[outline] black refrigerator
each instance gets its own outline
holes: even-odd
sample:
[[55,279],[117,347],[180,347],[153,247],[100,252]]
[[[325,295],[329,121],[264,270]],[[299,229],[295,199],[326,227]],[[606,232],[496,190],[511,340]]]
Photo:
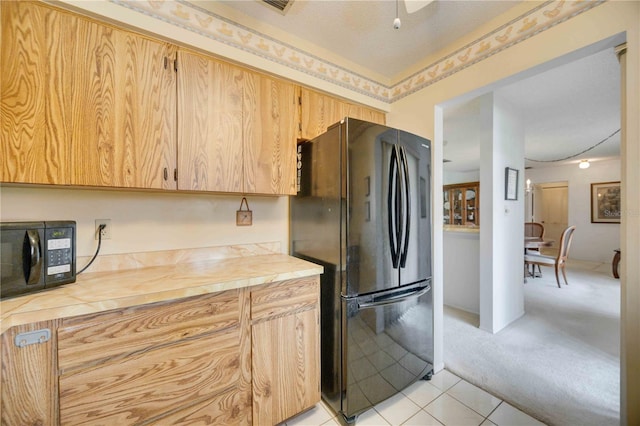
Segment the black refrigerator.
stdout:
[[348,422],[354,422],[357,415],[399,392],[418,380],[431,377],[433,358],[433,306],[431,286],[432,267],[431,162],[430,141],[402,130],[360,120],[345,118],[312,141],[298,143],[298,194],[290,199],[290,251],[292,255],[323,265],[324,272],[321,278],[321,387],[323,400]]

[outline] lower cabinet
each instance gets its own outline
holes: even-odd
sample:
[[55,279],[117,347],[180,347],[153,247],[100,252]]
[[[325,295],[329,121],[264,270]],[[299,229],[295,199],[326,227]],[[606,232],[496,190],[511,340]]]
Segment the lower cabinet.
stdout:
[[251,293],[252,329],[252,378],[253,400],[253,422],[257,425],[271,425],[279,423],[313,406],[320,401],[319,315],[319,280],[315,278],[288,281],[257,289]]
[[177,301],[156,303],[62,320],[58,332],[59,395],[60,423],[64,425],[85,424],[146,424],[153,421],[162,424],[187,424],[194,415],[213,423],[223,419],[225,424],[250,424],[251,409],[250,386],[250,356],[242,350],[249,337],[248,319],[243,308],[246,290],[231,290],[224,292],[188,298]]
[[[0,373],[2,404],[0,424],[49,425],[103,424],[138,425],[222,424],[227,425],[274,425],[320,402],[319,335],[319,277],[311,277],[205,295],[14,327],[3,333],[0,340],[1,368]],[[50,329],[50,340],[19,347],[15,335],[41,329]]]
[[[55,367],[56,363],[55,321],[47,321],[13,327],[1,335],[0,342],[0,357],[1,361],[0,378],[0,401],[1,425],[39,425],[46,426],[58,424],[57,388]],[[21,346],[22,336],[37,331],[49,330],[50,339]]]
[[[195,403],[206,404],[226,391],[235,394],[241,393],[240,372],[239,333],[237,329],[229,333],[192,339],[131,355],[123,359],[97,365],[60,377],[60,424],[138,424],[153,419],[160,419],[177,411],[185,411]],[[236,411],[245,413],[237,418],[233,424],[248,424],[249,412],[239,404]]]

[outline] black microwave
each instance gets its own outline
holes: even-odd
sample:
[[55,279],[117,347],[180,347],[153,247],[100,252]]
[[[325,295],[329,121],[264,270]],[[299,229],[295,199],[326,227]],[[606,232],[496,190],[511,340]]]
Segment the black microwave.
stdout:
[[64,284],[75,282],[76,276],[76,221],[47,221],[45,222],[0,222],[0,298],[7,298],[47,289]]

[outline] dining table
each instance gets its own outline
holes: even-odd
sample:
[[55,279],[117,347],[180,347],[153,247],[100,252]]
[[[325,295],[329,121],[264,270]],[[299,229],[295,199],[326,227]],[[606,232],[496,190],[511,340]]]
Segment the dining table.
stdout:
[[524,245],[525,253],[527,249],[539,249],[545,247],[551,247],[555,243],[555,239],[543,239],[539,237],[525,237]]

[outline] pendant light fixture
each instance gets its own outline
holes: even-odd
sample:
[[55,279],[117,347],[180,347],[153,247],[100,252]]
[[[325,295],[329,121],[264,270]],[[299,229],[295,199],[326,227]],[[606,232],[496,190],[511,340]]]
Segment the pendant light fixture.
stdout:
[[393,22],[393,28],[397,30],[400,29],[401,25],[401,22],[399,16],[399,10],[398,3],[399,5],[399,0],[396,0],[396,17]]

